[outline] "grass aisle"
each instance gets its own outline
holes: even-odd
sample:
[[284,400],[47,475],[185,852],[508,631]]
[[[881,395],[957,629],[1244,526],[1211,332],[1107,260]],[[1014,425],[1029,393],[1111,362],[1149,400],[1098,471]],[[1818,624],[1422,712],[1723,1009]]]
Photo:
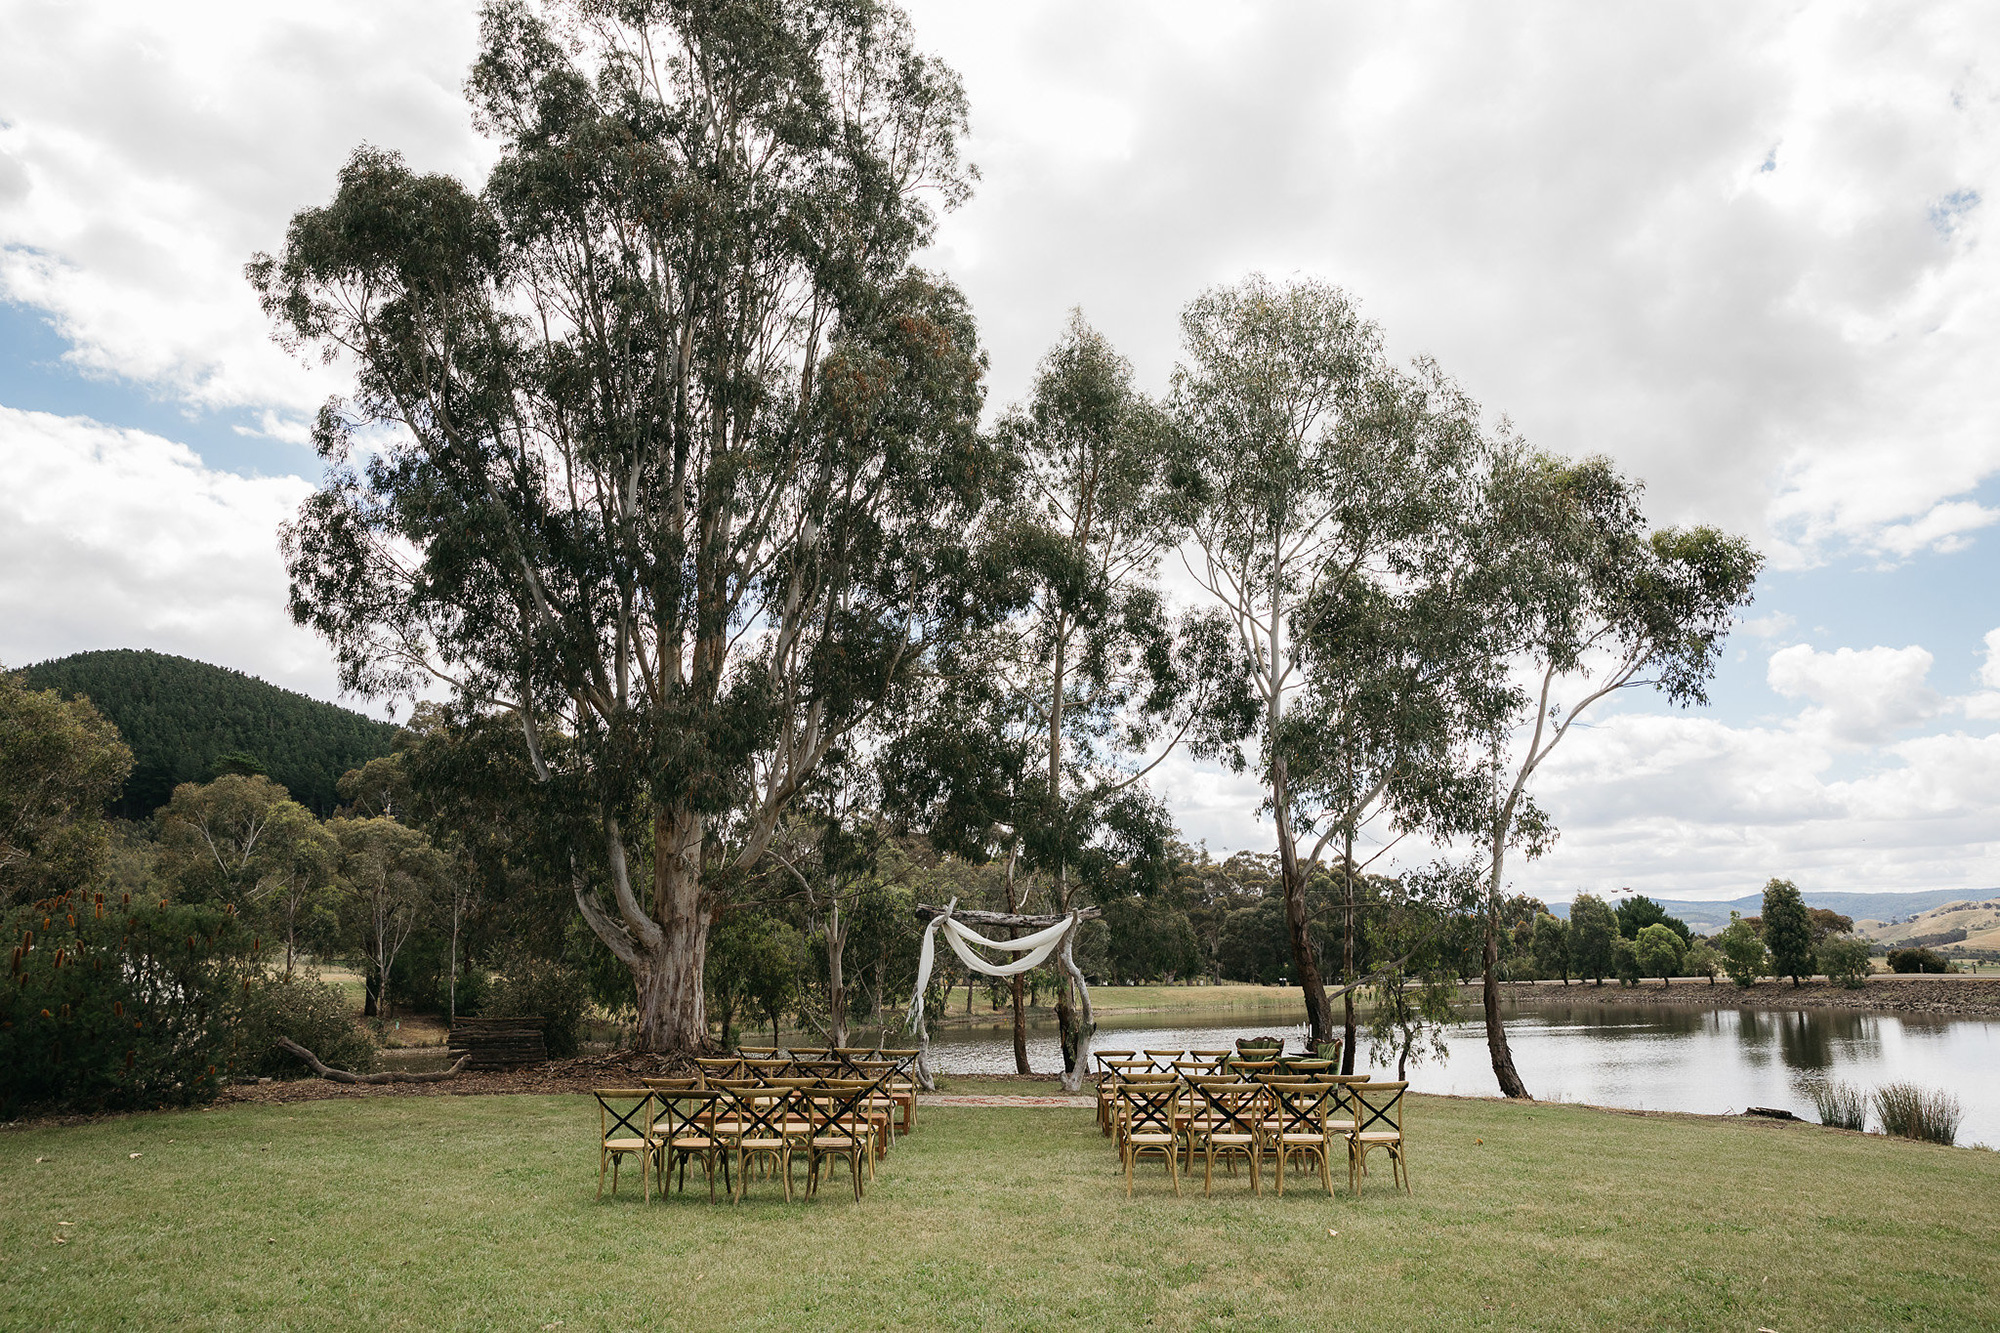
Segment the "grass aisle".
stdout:
[[1175,1201],[1158,1166],[1147,1167],[1131,1202],[1088,1110],[928,1108],[858,1208],[839,1183],[815,1202],[786,1206],[768,1181],[736,1209],[690,1196],[645,1209],[636,1195],[595,1204],[594,1105],[582,1097],[378,1098],[147,1116],[83,1127],[0,1132],[0,1328],[738,1328],[985,1328],[1208,1327],[1857,1329],[1995,1327],[2000,1269],[2000,1156],[1791,1126],[1621,1115],[1576,1108],[1418,1098],[1410,1117],[1416,1197],[1393,1196],[1382,1171],[1358,1200],[1289,1183],[1285,1199],[1250,1197],[1243,1176]]

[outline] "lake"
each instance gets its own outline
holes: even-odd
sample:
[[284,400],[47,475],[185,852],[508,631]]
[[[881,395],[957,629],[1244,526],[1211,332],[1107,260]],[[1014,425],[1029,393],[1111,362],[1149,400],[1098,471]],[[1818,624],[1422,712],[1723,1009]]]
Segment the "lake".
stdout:
[[[1531,1093],[1543,1100],[1728,1115],[1753,1105],[1785,1108],[1816,1121],[1807,1089],[1815,1081],[1834,1077],[1868,1087],[1903,1080],[1956,1093],[1964,1109],[1958,1143],[2000,1145],[2000,1020],[1814,1010],[1712,1009],[1638,1005],[1549,1002],[1510,1011],[1507,1024],[1516,1064]],[[1212,1026],[1150,1024],[1143,1014],[1109,1017],[1099,1028],[1096,1044],[1114,1048],[1223,1047],[1246,1035],[1284,1035],[1296,1049],[1301,1031],[1296,1025],[1235,1022]],[[1455,1024],[1448,1032],[1449,1058],[1412,1067],[1408,1081],[1420,1091],[1488,1097],[1497,1093],[1480,1021]],[[932,1058],[940,1073],[1010,1073],[1013,1069],[1011,1034],[1003,1027],[943,1031],[932,1034]],[[1052,1024],[1035,1024],[1029,1030],[1030,1065],[1040,1073],[1060,1070],[1060,1050]]]

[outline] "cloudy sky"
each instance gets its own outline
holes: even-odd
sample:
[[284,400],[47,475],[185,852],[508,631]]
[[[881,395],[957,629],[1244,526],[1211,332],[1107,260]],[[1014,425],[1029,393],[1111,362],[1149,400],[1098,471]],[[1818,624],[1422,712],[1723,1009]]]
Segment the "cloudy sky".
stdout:
[[[1626,886],[1669,897],[1734,897],[1782,874],[1809,888],[1985,888],[2000,883],[2000,375],[2000,252],[1989,248],[2000,187],[2000,12],[1989,5],[1727,4],[1649,7],[1486,3],[1382,5],[922,4],[910,6],[920,38],[962,72],[972,99],[979,193],[946,223],[932,260],[970,292],[992,357],[994,404],[1018,397],[1070,307],[1081,307],[1160,389],[1173,369],[1178,308],[1198,290],[1252,272],[1326,277],[1353,292],[1399,356],[1430,354],[1543,448],[1607,452],[1644,479],[1658,520],[1719,522],[1753,535],[1772,562],[1706,709],[1686,714],[1634,697],[1567,742],[1539,789],[1564,830],[1559,848],[1516,882],[1549,899]],[[118,645],[187,653],[331,699],[329,655],[286,621],[274,531],[317,477],[303,427],[340,375],[290,360],[271,344],[240,269],[251,252],[278,247],[290,212],[328,197],[337,165],[360,142],[400,149],[417,167],[477,177],[488,157],[459,96],[476,26],[470,4],[346,0],[340,5],[0,1],[0,664]],[[1186,832],[1218,849],[1266,845],[1250,787],[1185,763],[1165,777]]]

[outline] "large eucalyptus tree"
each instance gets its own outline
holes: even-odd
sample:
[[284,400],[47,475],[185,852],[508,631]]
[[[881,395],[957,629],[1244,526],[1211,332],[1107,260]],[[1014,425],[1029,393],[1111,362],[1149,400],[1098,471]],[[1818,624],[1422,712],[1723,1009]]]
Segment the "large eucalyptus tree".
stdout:
[[[1495,659],[1486,602],[1494,593],[1485,488],[1492,452],[1474,404],[1430,362],[1390,366],[1377,331],[1338,288],[1305,280],[1283,286],[1255,277],[1202,295],[1183,312],[1184,359],[1175,376],[1173,406],[1187,453],[1182,478],[1193,534],[1192,574],[1212,603],[1195,635],[1213,646],[1206,659],[1254,695],[1266,804],[1275,826],[1288,934],[1315,1042],[1335,1034],[1324,969],[1307,927],[1308,876],[1337,848],[1352,888],[1358,829],[1379,813],[1385,825],[1446,836],[1467,830],[1471,815],[1462,742],[1503,708],[1509,696]],[[1355,986],[1350,909],[1342,994]]]
[[357,149],[330,204],[297,214],[279,257],[257,257],[248,270],[284,340],[354,364],[356,395],[321,412],[317,433],[328,479],[285,533],[294,615],[333,643],[346,687],[369,695],[445,688],[464,712],[508,715],[522,730],[544,819],[573,833],[569,861],[577,910],[634,975],[641,1046],[683,1050],[705,1042],[703,974],[709,923],[731,884],[761,857],[797,793],[832,749],[921,672],[928,658],[996,602],[969,550],[995,469],[976,427],[984,359],[958,293],[911,266],[936,214],[964,197],[973,173],[958,155],[966,104],[953,72],[916,50],[902,13],[872,0],[497,0],[487,6],[468,96],[499,157],[482,187],[412,171],[392,152]]
[[[1040,363],[1028,400],[1011,408],[995,427],[1000,453],[1017,467],[1005,524],[1008,569],[1021,605],[980,638],[938,690],[928,713],[915,721],[887,767],[897,805],[922,822],[941,847],[975,859],[998,858],[1008,912],[1040,893],[1056,914],[1107,888],[1163,875],[1170,821],[1142,781],[1201,716],[1185,686],[1157,577],[1161,560],[1181,536],[1168,481],[1173,458],[1162,411],[1136,387],[1131,364],[1077,313]],[[1058,979],[1057,1014],[1066,1053],[1075,1051],[1079,1010],[1068,977]],[[1021,977],[1012,985],[1016,1067],[1028,1073]]]

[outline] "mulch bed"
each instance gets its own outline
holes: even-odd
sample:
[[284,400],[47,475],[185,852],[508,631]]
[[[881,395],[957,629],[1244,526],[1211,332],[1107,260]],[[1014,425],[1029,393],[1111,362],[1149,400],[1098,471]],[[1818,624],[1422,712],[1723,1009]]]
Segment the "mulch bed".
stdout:
[[465,1072],[447,1081],[420,1084],[348,1085],[315,1078],[227,1086],[215,1102],[217,1106],[244,1103],[278,1104],[335,1099],[407,1096],[449,1096],[583,1092],[606,1086],[636,1086],[641,1077],[686,1077],[696,1072],[690,1059],[648,1053],[612,1052],[530,1065],[507,1071]]

